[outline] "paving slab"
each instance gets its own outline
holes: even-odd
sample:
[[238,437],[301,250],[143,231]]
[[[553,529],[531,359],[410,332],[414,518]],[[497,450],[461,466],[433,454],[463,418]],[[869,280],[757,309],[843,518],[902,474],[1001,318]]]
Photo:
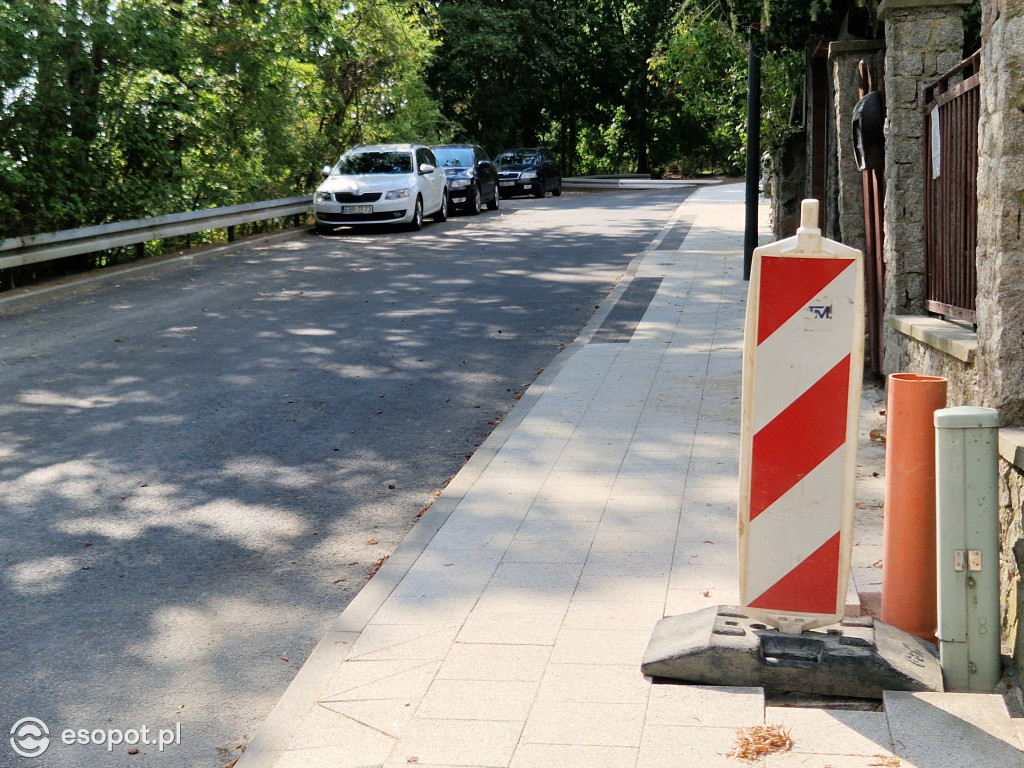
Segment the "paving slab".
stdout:
[[1010,717],[1002,696],[994,694],[962,693],[913,693],[886,691],[884,700],[885,710],[893,741],[895,753],[901,758],[904,768],[992,768],[996,766],[1024,766],[1024,753],[1018,729]]

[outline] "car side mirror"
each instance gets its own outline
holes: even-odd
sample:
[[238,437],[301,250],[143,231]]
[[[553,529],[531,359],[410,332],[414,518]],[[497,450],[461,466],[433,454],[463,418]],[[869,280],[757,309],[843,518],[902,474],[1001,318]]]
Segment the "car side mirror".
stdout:
[[492,163],[488,160],[479,160],[477,163],[477,167],[484,168],[491,167]]
[[431,173],[436,170],[435,166],[428,163],[424,163],[419,166],[419,174],[427,174]]
[[321,173],[323,177],[328,177],[330,174],[332,169],[330,165],[325,165],[322,169]]

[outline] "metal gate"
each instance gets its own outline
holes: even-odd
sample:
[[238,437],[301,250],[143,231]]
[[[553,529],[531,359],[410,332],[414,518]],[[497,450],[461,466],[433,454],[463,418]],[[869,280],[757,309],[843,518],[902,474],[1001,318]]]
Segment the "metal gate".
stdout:
[[926,305],[930,312],[970,323],[976,322],[976,285],[978,131],[980,104],[980,52],[965,60],[925,90],[925,139],[924,146],[925,182],[925,249]]
[[[867,327],[867,356],[870,369],[880,375],[883,371],[884,336],[883,331],[885,268],[883,257],[885,185],[884,178],[884,138],[877,130],[873,147],[869,146],[860,159],[864,200],[865,248],[864,256]],[[858,66],[860,107],[867,97],[878,113],[874,117],[884,123],[885,115],[884,82],[884,50],[870,59],[860,61]]]

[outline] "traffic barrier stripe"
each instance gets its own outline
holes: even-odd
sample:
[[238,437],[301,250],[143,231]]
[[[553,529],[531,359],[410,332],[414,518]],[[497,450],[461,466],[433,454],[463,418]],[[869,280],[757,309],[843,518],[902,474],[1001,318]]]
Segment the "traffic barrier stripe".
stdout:
[[804,201],[803,224],[796,237],[756,249],[748,310],[744,368],[744,405],[741,462],[740,535],[741,599],[746,612],[791,633],[837,621],[844,607],[852,526],[857,418],[863,350],[863,258],[858,251],[819,237],[816,201]]

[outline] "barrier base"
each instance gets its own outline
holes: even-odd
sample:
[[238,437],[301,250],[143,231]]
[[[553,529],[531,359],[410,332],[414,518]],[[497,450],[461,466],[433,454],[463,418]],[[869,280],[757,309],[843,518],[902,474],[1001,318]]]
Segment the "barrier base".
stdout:
[[774,691],[818,694],[831,696],[881,699],[884,690],[915,691],[943,691],[943,680],[936,649],[932,644],[869,616],[845,618],[841,623],[795,635],[787,634],[749,618],[734,606],[718,606],[663,619],[654,628],[641,668],[644,675],[708,685],[759,687]]

